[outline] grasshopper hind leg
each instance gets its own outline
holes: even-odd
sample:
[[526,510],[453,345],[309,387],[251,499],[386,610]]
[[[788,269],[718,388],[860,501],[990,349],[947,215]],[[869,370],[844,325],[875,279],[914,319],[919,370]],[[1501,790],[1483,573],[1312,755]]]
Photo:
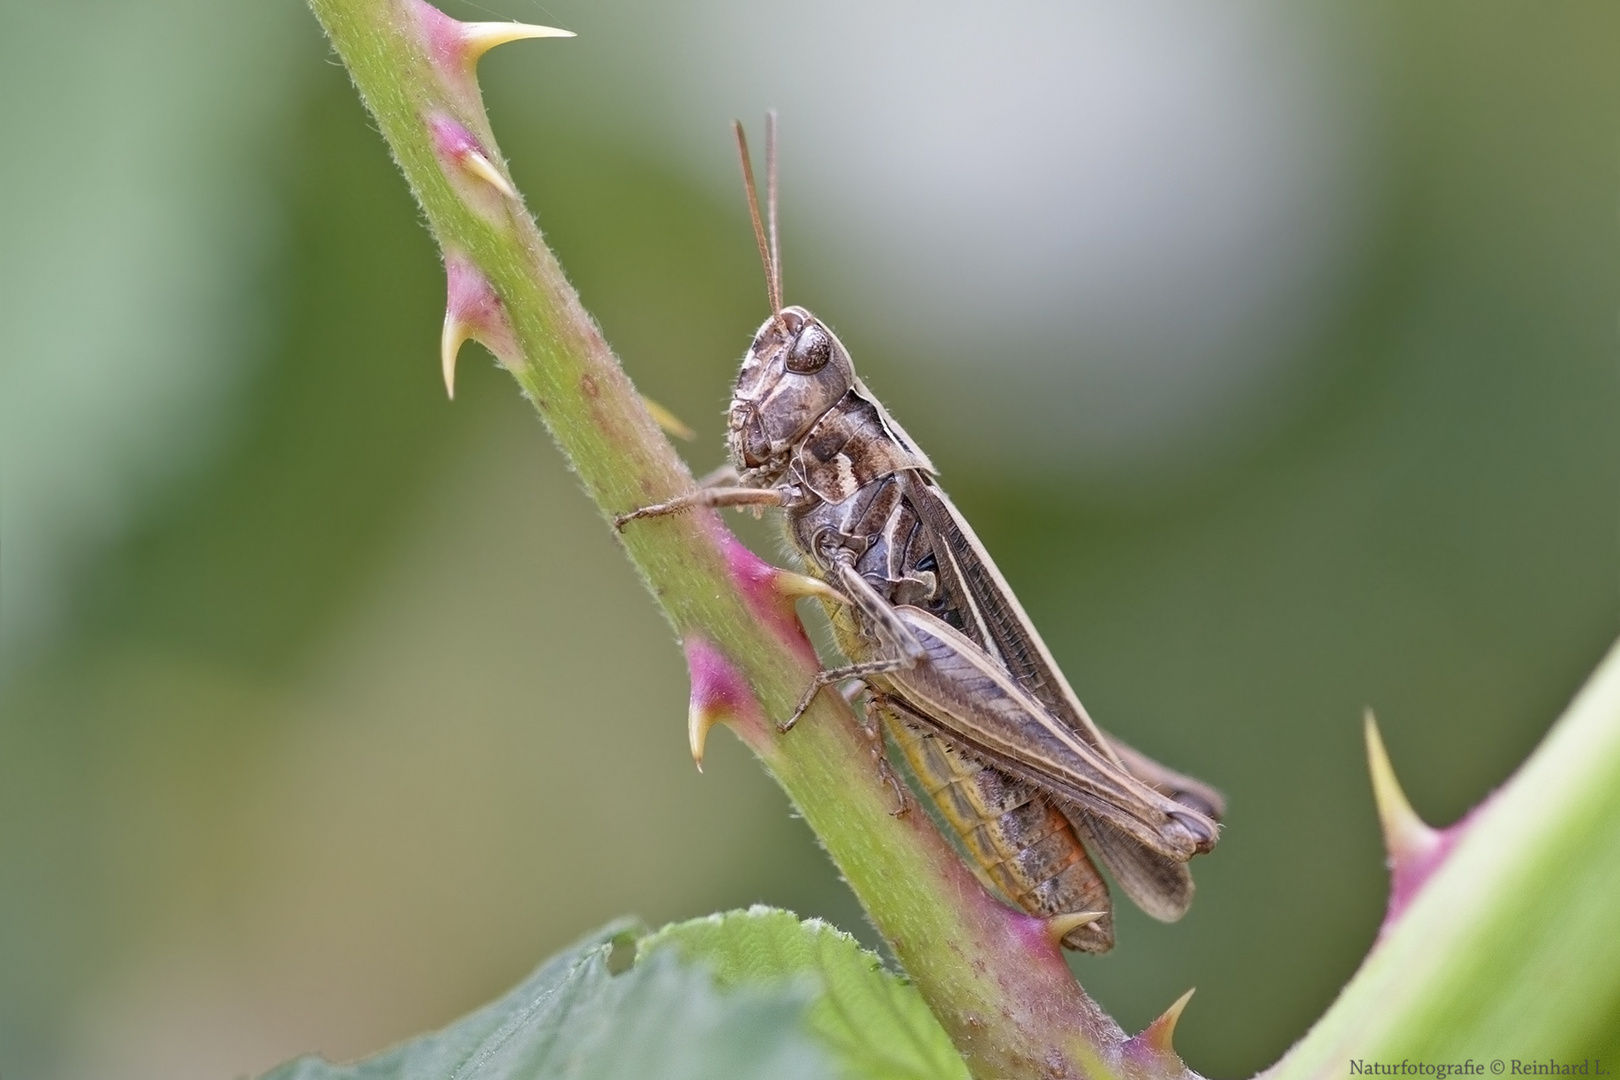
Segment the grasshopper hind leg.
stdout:
[[896,807],[889,812],[894,817],[902,817],[910,812],[911,800],[906,783],[889,760],[880,704],[880,696],[864,683],[858,683],[841,692],[852,707],[857,707],[857,700],[863,698],[858,707],[858,713],[863,719],[862,731],[868,740],[875,768],[881,781],[888,785],[894,795]]
[[908,658],[874,660],[821,671],[816,674],[800,699],[790,717],[776,725],[778,733],[785,734],[792,730],[824,688],[851,680],[863,680],[869,676],[883,674],[911,666],[913,661]]
[[847,558],[840,558],[837,563],[836,581],[849,605],[861,613],[872,627],[879,649],[889,654],[873,659],[819,672],[804,693],[789,719],[777,725],[778,731],[785,734],[795,725],[824,687],[853,679],[864,679],[913,667],[926,656],[926,651],[917,636],[896,613],[894,609],[853,566]]

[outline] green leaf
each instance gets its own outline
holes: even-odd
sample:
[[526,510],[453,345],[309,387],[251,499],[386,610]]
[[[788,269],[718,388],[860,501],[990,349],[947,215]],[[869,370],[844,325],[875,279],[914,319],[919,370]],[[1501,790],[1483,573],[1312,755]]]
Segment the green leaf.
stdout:
[[631,923],[611,924],[547,962],[513,991],[440,1031],[409,1041],[374,1058],[341,1067],[311,1056],[286,1063],[262,1080],[579,1080],[711,1080],[770,1077],[774,1080],[819,1080],[836,1075],[825,1054],[806,1032],[806,1011],[811,995],[805,985],[779,981],[775,985],[738,986],[723,993],[708,971],[670,951],[641,959],[624,973],[613,975],[609,961],[616,945],[626,944],[635,930]]
[[638,966],[672,951],[686,958],[706,961],[721,987],[780,986],[786,980],[814,979],[819,991],[809,1009],[808,1027],[835,1058],[844,1076],[863,1080],[968,1079],[967,1068],[917,990],[905,979],[887,970],[878,956],[861,948],[854,938],[817,919],[801,921],[793,913],[758,905],[746,911],[735,911],[668,926],[643,939],[638,948]]

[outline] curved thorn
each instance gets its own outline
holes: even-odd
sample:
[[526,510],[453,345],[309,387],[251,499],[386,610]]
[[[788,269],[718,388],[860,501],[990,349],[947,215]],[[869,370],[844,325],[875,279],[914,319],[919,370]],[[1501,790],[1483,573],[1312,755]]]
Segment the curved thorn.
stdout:
[[820,579],[791,571],[778,569],[773,584],[776,591],[782,596],[796,599],[804,597],[814,597],[848,607],[852,603],[846,596]]
[[446,312],[441,335],[441,365],[447,393],[453,401],[457,360],[460,348],[470,339],[485,345],[502,365],[515,372],[521,367],[522,353],[515,339],[500,298],[488,280],[471,261],[457,252],[447,249],[445,255],[447,286]]
[[441,334],[441,365],[445,388],[449,399],[454,401],[454,388],[457,359],[461,345],[472,338],[471,328],[452,311],[447,310]]
[[701,772],[707,736],[716,724],[727,723],[746,740],[763,732],[764,715],[745,678],[718,647],[700,634],[692,633],[683,641],[691,682],[691,692],[688,717],[689,746],[695,763]]
[[1163,1055],[1172,1056],[1176,1054],[1173,1045],[1173,1034],[1180,1017],[1196,988],[1191,988],[1174,1002],[1156,1019],[1136,1037],[1140,1045],[1146,1046]]
[[557,28],[514,22],[466,22],[459,25],[458,30],[468,62],[474,62],[486,52],[499,45],[519,40],[547,38],[570,38],[576,36],[573,32]]
[[703,772],[703,762],[707,737],[714,726],[722,721],[720,717],[694,700],[689,709],[688,725],[689,747],[695,765],[699,772]]
[[1110,914],[1106,911],[1089,911],[1064,914],[1050,917],[1044,920],[1048,937],[1055,946],[1060,946],[1065,938],[1073,931],[1096,922]]
[[461,158],[463,166],[470,172],[495,188],[505,197],[515,200],[517,195],[516,191],[505,177],[482,152],[467,148]]
[[1374,797],[1387,852],[1393,863],[1432,851],[1441,842],[1439,833],[1423,822],[1412,808],[1399,783],[1380,735],[1374,715],[1370,709],[1364,713],[1364,733]]

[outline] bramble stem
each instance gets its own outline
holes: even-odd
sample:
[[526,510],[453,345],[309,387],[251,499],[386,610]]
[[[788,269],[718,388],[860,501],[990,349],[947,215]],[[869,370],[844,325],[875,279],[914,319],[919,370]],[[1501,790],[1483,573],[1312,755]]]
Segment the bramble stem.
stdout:
[[[1167,1044],[1174,1012],[1133,1041],[1077,985],[1042,923],[992,900],[922,813],[892,817],[892,794],[874,765],[872,739],[836,694],[822,694],[791,734],[779,737],[771,720],[787,716],[819,666],[792,610],[793,583],[745,552],[709,511],[632,522],[618,538],[685,646],[695,681],[689,726],[695,755],[712,723],[728,723],[784,786],[977,1077],[1189,1077]],[[1577,1060],[1620,1051],[1614,1020],[1620,1013],[1620,696],[1620,650],[1615,650],[1526,765],[1487,803],[1446,833],[1446,854],[1424,877],[1334,1007],[1268,1075],[1268,1080],[1342,1077],[1350,1059],[1437,1065],[1496,1058]],[[455,347],[468,338],[480,340],[511,370],[606,519],[692,491],[694,481],[644,406],[565,277],[505,173],[473,74],[478,53],[503,40],[552,34],[452,21],[420,0],[310,0],[412,188],[445,255],[450,296],[444,335],[446,379],[453,379]]]
[[[874,766],[872,740],[837,694],[823,694],[791,735],[778,736],[766,718],[785,717],[819,666],[775,574],[741,550],[712,513],[700,512],[631,523],[618,539],[679,636],[706,667],[698,684],[721,696],[693,704],[729,721],[789,794],[978,1077],[1106,1076],[1117,1068],[1143,1075],[1142,1061],[1122,1059],[1123,1033],[1079,988],[1041,923],[992,900],[922,813],[892,816],[893,795]],[[417,0],[310,0],[415,194],[451,271],[451,305],[444,338],[450,351],[468,336],[486,342],[513,374],[606,519],[693,490],[693,478],[648,413],[507,179],[473,74],[476,56],[459,24]],[[1166,1058],[1152,1076],[1183,1076],[1179,1061]],[[731,673],[762,706],[736,700]]]

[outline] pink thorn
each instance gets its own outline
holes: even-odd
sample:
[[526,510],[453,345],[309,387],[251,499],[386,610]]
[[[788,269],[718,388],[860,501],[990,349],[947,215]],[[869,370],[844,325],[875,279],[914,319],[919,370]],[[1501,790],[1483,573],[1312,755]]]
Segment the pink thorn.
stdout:
[[792,599],[779,588],[780,570],[763,561],[722,526],[717,525],[717,541],[724,555],[729,573],[755,615],[768,625],[778,638],[798,651],[809,661],[816,662],[816,654],[800,622]]
[[1042,918],[1015,910],[995,900],[985,893],[985,897],[1005,914],[1006,921],[1013,935],[1028,954],[1062,957],[1062,947],[1054,941],[1046,921]]
[[473,152],[483,154],[482,147],[471,133],[457,121],[441,113],[435,113],[429,117],[428,122],[436,150],[442,158],[458,160]]
[[496,166],[473,134],[459,122],[443,113],[432,113],[426,119],[436,152],[448,176],[480,181],[474,188],[494,192],[507,199],[517,199],[517,194],[510,182]]
[[1185,1065],[1174,1047],[1173,1038],[1175,1029],[1184,1010],[1194,991],[1189,989],[1141,1032],[1124,1043],[1123,1056],[1157,1075],[1182,1075],[1186,1073]]
[[766,726],[763,711],[746,680],[720,649],[703,636],[695,633],[687,636],[683,643],[690,675],[689,737],[692,756],[701,771],[707,733],[715,724],[730,722],[744,727],[738,733],[746,738],[764,739]]
[[463,22],[450,17],[423,0],[406,0],[406,5],[420,32],[421,39],[430,60],[445,83],[471,101],[477,97],[472,73],[479,58],[496,45],[525,39],[574,37],[571,32],[557,28],[510,22]]
[[464,71],[469,59],[460,21],[448,16],[424,0],[406,0],[409,9],[421,30],[424,43],[433,62],[445,73]]
[[1453,825],[1439,830],[1432,830],[1425,843],[1392,853],[1388,859],[1391,878],[1389,901],[1379,935],[1387,933],[1416,897],[1426,883],[1444,862],[1485,804],[1481,803]]
[[1364,730],[1372,788],[1385,843],[1391,878],[1390,896],[1380,934],[1387,932],[1411,903],[1427,881],[1444,861],[1484,803],[1449,828],[1437,830],[1424,823],[1413,809],[1398,782],[1372,712],[1368,710],[1364,718]]
[[447,287],[447,314],[472,331],[473,338],[483,344],[509,368],[521,366],[522,355],[501,299],[489,281],[475,265],[462,257],[446,254]]
[[500,298],[486,277],[466,258],[447,252],[445,257],[447,280],[447,305],[441,340],[441,365],[447,393],[453,398],[455,372],[460,346],[469,338],[485,345],[508,370],[516,372],[521,366],[523,357]]

